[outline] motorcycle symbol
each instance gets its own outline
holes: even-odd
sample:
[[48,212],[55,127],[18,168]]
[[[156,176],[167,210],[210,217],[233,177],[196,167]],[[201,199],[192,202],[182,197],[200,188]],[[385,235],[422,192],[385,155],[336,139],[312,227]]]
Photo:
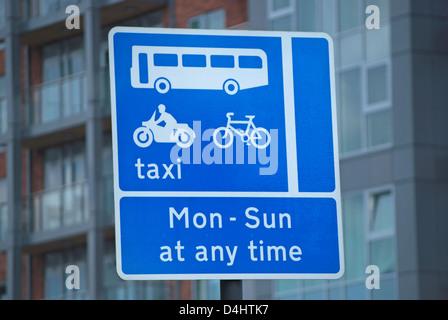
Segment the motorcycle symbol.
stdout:
[[[165,106],[160,104],[159,109],[162,115],[156,122],[155,117],[156,112],[155,110],[150,120],[142,122],[142,127],[137,128],[134,132],[133,139],[136,145],[142,148],[145,148],[151,145],[154,140],[160,143],[175,143],[182,148],[187,148],[192,145],[196,136],[193,130],[186,124],[180,124],[169,114],[165,112]],[[158,124],[164,120],[166,125],[163,127]],[[169,119],[173,121],[166,121]]]

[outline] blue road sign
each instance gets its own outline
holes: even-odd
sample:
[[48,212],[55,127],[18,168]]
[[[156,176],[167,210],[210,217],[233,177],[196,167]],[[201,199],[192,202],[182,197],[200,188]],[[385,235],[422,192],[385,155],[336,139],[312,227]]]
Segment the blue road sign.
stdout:
[[332,39],[325,34],[305,33],[138,28],[116,27],[109,34],[117,253],[117,271],[123,279],[222,279],[339,278],[343,272],[343,260],[333,54]]

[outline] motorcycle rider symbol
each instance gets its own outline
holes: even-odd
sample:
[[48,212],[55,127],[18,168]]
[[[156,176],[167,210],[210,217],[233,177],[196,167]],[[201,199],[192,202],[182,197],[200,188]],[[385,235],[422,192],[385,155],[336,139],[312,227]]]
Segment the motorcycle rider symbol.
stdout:
[[[142,122],[142,127],[137,128],[134,132],[133,139],[136,145],[142,148],[145,148],[151,145],[154,140],[160,143],[175,143],[182,148],[187,148],[191,146],[195,138],[195,132],[186,124],[179,124],[175,118],[170,113],[166,112],[166,107],[162,104],[158,105],[158,110],[160,113],[160,117],[155,121],[156,110],[153,114],[150,120]],[[165,125],[160,125],[165,122]]]

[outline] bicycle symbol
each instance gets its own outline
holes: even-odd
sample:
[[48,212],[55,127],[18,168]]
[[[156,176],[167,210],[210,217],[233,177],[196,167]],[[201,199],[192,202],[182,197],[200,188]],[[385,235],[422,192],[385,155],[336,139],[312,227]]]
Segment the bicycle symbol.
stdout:
[[[230,112],[225,115],[228,119],[226,127],[220,127],[215,130],[213,134],[213,140],[216,145],[221,148],[227,148],[231,146],[233,142],[234,133],[240,136],[241,140],[248,145],[252,144],[255,147],[259,149],[265,149],[269,145],[271,141],[271,137],[268,131],[264,128],[260,127],[256,127],[253,122],[253,118],[256,117],[252,115],[244,116],[249,120],[239,120],[241,121],[232,120],[231,118],[235,114]],[[247,125],[245,130],[233,127],[234,124],[239,125]],[[227,142],[223,143],[222,142],[228,135],[229,138]],[[222,139],[218,137],[219,133]]]

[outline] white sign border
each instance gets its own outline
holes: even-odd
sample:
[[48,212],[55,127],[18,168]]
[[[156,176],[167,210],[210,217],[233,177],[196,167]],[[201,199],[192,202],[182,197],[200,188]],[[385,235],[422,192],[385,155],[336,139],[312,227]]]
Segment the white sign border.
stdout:
[[[159,28],[125,27],[115,27],[110,30],[108,38],[109,42],[109,56],[112,134],[115,217],[116,269],[119,276],[124,280],[223,280],[237,279],[245,280],[304,279],[339,279],[345,272],[343,239],[339,157],[335,79],[334,48],[333,40],[328,34],[319,32],[293,32],[271,31],[235,30],[212,30],[190,29]],[[287,154],[288,192],[204,192],[162,191],[158,192],[150,191],[135,192],[121,190],[119,185],[117,141],[117,127],[114,52],[113,38],[116,33],[170,34],[189,35],[234,36],[261,37],[274,37],[282,39],[284,87],[285,97],[285,132],[295,132],[295,112],[292,82],[292,70],[291,41],[285,41],[294,38],[323,38],[327,40],[329,45],[332,125],[333,131],[333,146],[335,177],[335,190],[331,192],[300,192],[298,188],[297,161],[295,134],[287,135]],[[120,200],[124,197],[251,197],[257,198],[274,197],[313,198],[331,198],[336,201],[338,236],[339,264],[340,268],[337,273],[233,273],[218,274],[216,273],[184,274],[125,274],[122,270],[120,214]]]

